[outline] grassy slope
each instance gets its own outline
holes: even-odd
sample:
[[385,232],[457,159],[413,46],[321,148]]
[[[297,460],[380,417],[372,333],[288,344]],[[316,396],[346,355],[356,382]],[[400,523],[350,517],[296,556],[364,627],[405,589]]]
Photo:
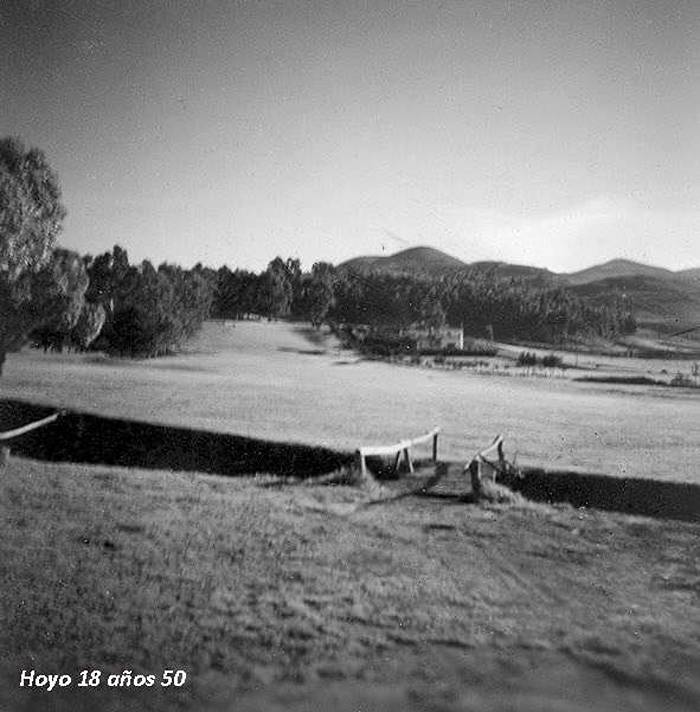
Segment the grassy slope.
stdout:
[[358,362],[353,353],[337,351],[331,343],[310,344],[301,327],[284,323],[239,323],[232,327],[209,323],[190,355],[153,361],[134,362],[68,355],[54,357],[32,352],[10,355],[0,385],[4,396],[110,415],[279,440],[291,440],[351,451],[362,444],[381,444],[424,433],[435,424],[444,427],[439,453],[447,459],[466,459],[500,432],[505,433],[508,452],[518,451],[520,463],[566,469],[576,467],[595,472],[698,482],[700,454],[700,430],[691,426],[700,421],[700,398],[692,391],[579,384],[565,380],[491,377],[462,372],[438,372],[374,362]]
[[572,287],[572,291],[594,303],[605,303],[613,293],[625,294],[628,307],[641,324],[649,324],[668,332],[672,332],[698,325],[700,321],[700,284],[691,280],[673,279],[639,275],[623,277],[610,277]]
[[387,256],[359,256],[338,265],[339,270],[362,274],[367,272],[380,270],[384,272],[401,274],[407,272],[439,275],[467,268],[466,264],[458,259],[436,249],[428,247],[415,247]]
[[659,279],[671,279],[675,278],[675,273],[669,270],[645,264],[623,259],[615,259],[604,263],[595,265],[577,272],[561,275],[569,284],[580,285],[604,280],[610,278],[621,278],[641,276]]
[[492,261],[476,262],[468,265],[434,248],[416,247],[388,256],[360,256],[339,265],[339,269],[359,273],[378,271],[401,274],[406,272],[425,273],[440,276],[455,270],[469,268],[495,275],[503,279],[522,279],[542,287],[564,286],[594,305],[608,303],[612,293],[626,294],[628,306],[639,323],[668,333],[698,325],[700,318],[700,293],[697,280],[697,269],[677,273],[661,268],[621,259],[617,259],[573,273],[556,274],[541,268]]
[[[38,463],[14,459],[0,477],[0,573],[4,585],[0,645],[6,684],[0,686],[0,709],[85,710],[208,708],[244,710],[460,710],[691,710],[700,702],[700,634],[698,526],[539,506],[488,508],[460,505],[445,499],[415,499],[363,508],[368,496],[357,488],[309,486],[265,488],[255,481]],[[85,667],[111,672],[159,672],[164,668],[185,668],[190,680],[182,692],[85,690],[50,694],[16,689],[19,669],[75,673]]]

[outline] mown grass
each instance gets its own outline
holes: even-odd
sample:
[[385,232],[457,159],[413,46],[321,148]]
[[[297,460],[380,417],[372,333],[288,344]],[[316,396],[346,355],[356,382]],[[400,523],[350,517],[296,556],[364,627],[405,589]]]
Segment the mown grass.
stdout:
[[435,425],[441,425],[440,455],[449,460],[467,459],[502,431],[509,453],[519,452],[518,462],[525,465],[682,481],[697,481],[700,456],[700,430],[691,426],[700,420],[700,400],[694,392],[683,389],[580,383],[562,379],[486,378],[466,369],[458,371],[402,368],[386,363],[359,361],[326,340],[315,344],[311,354],[305,330],[291,323],[241,323],[226,327],[209,323],[191,353],[158,361],[137,362],[68,355],[48,357],[34,351],[11,355],[2,378],[3,396],[112,416],[267,439],[293,441],[350,452],[361,445],[386,443],[421,434]]
[[[267,479],[228,479],[205,475],[40,463],[13,458],[0,477],[0,574],[4,583],[0,644],[4,677],[0,708],[93,710],[207,708],[217,702],[225,709],[358,709],[424,710],[435,699],[439,709],[661,709],[693,709],[700,697],[694,672],[700,662],[698,588],[697,525],[625,517],[543,505],[468,506],[442,498],[412,498],[367,508],[368,494],[353,487],[288,486],[260,487]],[[20,669],[75,673],[82,669],[158,673],[166,668],[186,670],[189,683],[181,690],[72,690],[50,694],[17,689]]]

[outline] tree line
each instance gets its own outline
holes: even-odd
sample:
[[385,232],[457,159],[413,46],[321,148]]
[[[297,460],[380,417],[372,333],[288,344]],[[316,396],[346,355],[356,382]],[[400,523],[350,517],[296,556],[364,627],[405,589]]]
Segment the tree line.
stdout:
[[27,149],[17,138],[0,139],[0,374],[6,354],[30,340],[46,349],[95,349],[122,356],[158,357],[176,349],[195,334],[207,317],[238,319],[253,315],[270,319],[285,317],[307,320],[315,325],[365,324],[376,334],[381,330],[397,333],[415,326],[434,330],[447,324],[464,328],[465,334],[493,339],[555,343],[578,337],[598,336],[609,337],[634,331],[636,324],[620,299],[611,298],[608,303],[593,305],[563,288],[552,289],[469,269],[443,276],[352,272],[317,261],[308,272],[303,272],[298,259],[275,257],[260,274],[224,266],[217,271],[199,264],[189,270],[165,263],[155,267],[148,261],[131,265],[126,251],[117,245],[110,251],[94,257],[59,248],[56,243],[65,215],[58,178],[39,149]]
[[164,263],[156,268],[148,261],[130,265],[126,251],[116,245],[112,251],[93,258],[57,247],[57,241],[66,213],[57,176],[40,150],[26,148],[18,138],[0,139],[0,374],[8,353],[31,341],[45,349],[60,350],[64,348],[97,349],[124,356],[160,356],[178,347],[195,333],[210,313],[215,286],[201,264],[190,270]]
[[302,272],[300,261],[295,258],[284,259],[277,257],[268,264],[266,269],[258,274],[244,270],[231,270],[225,265],[215,272],[212,317],[238,319],[252,315],[272,319],[287,317],[310,321],[316,327],[328,320],[336,295],[337,272],[330,263],[316,262],[309,273]]
[[270,318],[289,316],[310,321],[317,326],[324,322],[334,325],[363,324],[376,332],[381,330],[399,332],[418,326],[427,329],[438,329],[446,325],[463,328],[466,335],[501,340],[561,343],[569,339],[597,336],[610,338],[635,331],[636,322],[622,300],[612,294],[607,303],[592,305],[563,287],[548,288],[512,278],[499,278],[492,273],[471,269],[436,277],[408,274],[397,275],[383,272],[355,273],[321,262],[315,264],[310,273],[302,273],[297,260],[284,260],[278,257],[260,274],[223,267],[218,271],[213,306],[214,316],[238,319],[247,314],[260,314]]
[[273,319],[287,317],[309,320],[318,327],[326,319],[333,296],[332,289],[333,267],[324,263],[315,264],[310,273],[304,274],[298,259],[274,258],[266,269],[258,274],[244,270],[230,270],[226,265],[217,271],[199,264],[190,270],[164,263],[155,268],[148,260],[135,265],[130,264],[126,250],[116,244],[112,251],[93,257],[88,255],[81,258],[64,250],[58,250],[53,254],[70,255],[86,286],[81,289],[78,313],[70,319],[64,314],[49,318],[29,333],[30,340],[46,350],[89,349],[120,356],[157,357],[174,351],[194,335],[207,318],[239,319],[252,317]]

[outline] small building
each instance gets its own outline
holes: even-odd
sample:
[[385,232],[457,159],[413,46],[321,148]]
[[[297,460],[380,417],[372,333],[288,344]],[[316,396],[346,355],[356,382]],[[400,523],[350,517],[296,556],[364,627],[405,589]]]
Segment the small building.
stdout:
[[416,344],[418,351],[429,350],[463,350],[464,346],[464,337],[462,328],[443,327],[442,328],[430,330],[424,329],[417,329],[411,333],[416,339]]

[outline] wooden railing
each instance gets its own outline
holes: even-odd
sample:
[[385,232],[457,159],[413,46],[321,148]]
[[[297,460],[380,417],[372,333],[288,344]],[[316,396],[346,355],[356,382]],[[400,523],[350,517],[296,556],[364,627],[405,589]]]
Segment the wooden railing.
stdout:
[[367,473],[366,457],[371,456],[384,456],[395,455],[395,459],[392,470],[396,471],[403,456],[410,472],[414,472],[414,467],[411,458],[410,449],[414,446],[432,441],[432,461],[437,462],[438,436],[440,432],[440,428],[436,427],[427,434],[411,439],[403,440],[395,444],[386,446],[369,446],[359,448],[356,452],[356,460],[358,468],[364,477]]
[[[497,435],[489,446],[477,452],[470,462],[463,468],[470,473],[472,490],[477,497],[481,491],[482,480],[487,471],[494,481],[497,473],[504,470],[505,466],[505,459],[503,451],[503,434]],[[494,462],[490,457],[494,452],[498,459]]]
[[475,455],[475,459],[485,462],[488,454],[489,455],[494,452],[497,453],[500,462],[503,458],[503,444],[504,438],[502,434],[497,435],[489,446],[481,450]]
[[6,464],[10,454],[10,448],[1,444],[9,441],[12,439],[54,422],[65,413],[63,410],[46,417],[12,430],[0,433],[0,466]]

